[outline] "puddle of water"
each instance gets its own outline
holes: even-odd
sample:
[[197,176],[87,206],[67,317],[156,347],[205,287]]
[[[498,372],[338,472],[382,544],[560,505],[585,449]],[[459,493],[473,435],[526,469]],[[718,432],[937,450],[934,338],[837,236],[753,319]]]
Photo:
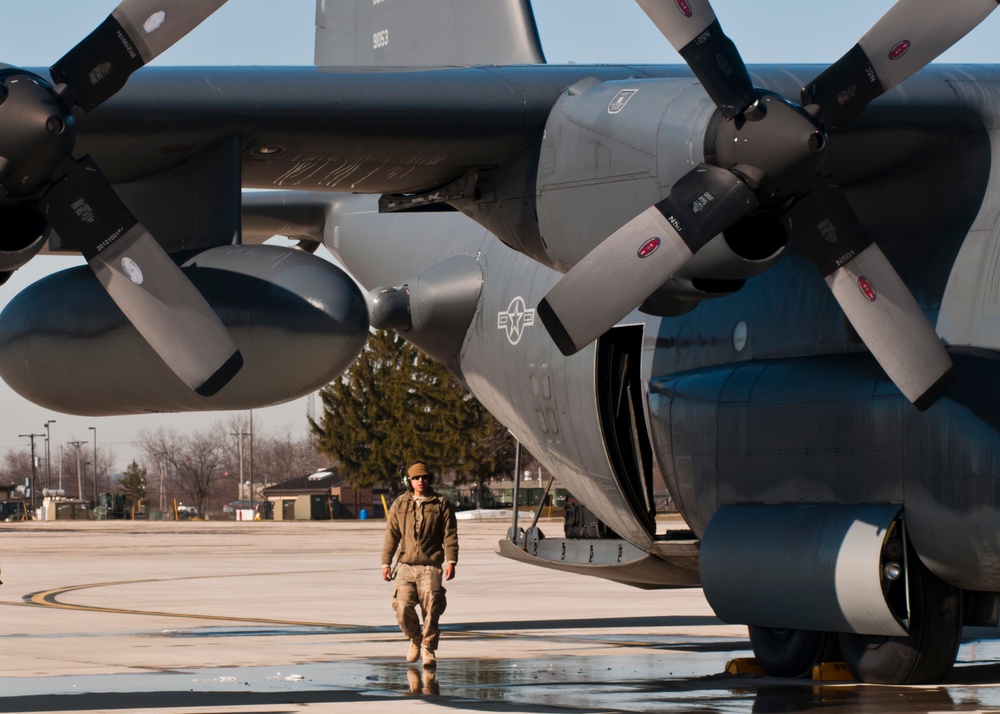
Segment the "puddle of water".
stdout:
[[[0,678],[0,712],[14,711],[15,698],[36,698],[39,706],[57,695],[88,695],[87,700],[114,696],[163,694],[163,706],[207,706],[215,695],[235,705],[283,701],[345,702],[374,697],[432,696],[507,703],[512,706],[635,712],[768,712],[811,711],[886,714],[901,712],[978,711],[1000,707],[1000,641],[988,638],[963,643],[952,683],[945,687],[899,688],[844,684],[818,686],[804,679],[794,682],[765,678],[747,679],[718,674],[722,663],[731,657],[750,656],[746,641],[709,638],[683,638],[674,643],[659,638],[656,650],[650,651],[648,645],[622,646],[620,654],[561,656],[548,659],[441,659],[434,676],[398,659],[347,660],[282,667],[225,668],[82,676]],[[207,628],[201,632],[178,631],[176,636],[227,637],[266,632],[278,634],[327,634],[327,628],[265,629],[256,628]]]

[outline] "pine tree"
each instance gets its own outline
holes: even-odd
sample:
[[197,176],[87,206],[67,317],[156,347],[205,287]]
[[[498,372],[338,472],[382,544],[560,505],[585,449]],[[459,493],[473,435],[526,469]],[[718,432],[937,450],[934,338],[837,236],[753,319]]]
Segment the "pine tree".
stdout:
[[125,470],[121,483],[121,490],[126,496],[130,508],[135,507],[141,507],[147,491],[147,469],[140,467],[134,459],[131,464]]
[[493,471],[486,465],[496,458],[493,454],[484,454],[483,450],[495,428],[496,421],[450,373],[393,332],[379,331],[371,335],[361,356],[341,378],[320,391],[324,412],[318,421],[309,420],[317,440],[317,450],[338,458],[346,474],[356,485],[392,484],[407,464],[423,460],[439,472],[456,471],[462,480],[477,478],[482,470]]

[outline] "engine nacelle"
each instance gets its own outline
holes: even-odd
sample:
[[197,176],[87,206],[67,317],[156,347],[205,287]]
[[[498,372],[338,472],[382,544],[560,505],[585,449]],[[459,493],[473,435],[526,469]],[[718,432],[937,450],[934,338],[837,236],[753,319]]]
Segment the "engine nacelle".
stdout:
[[184,411],[241,410],[272,405],[304,396],[333,380],[358,357],[369,332],[365,297],[353,281],[336,265],[303,252],[274,246],[223,246],[203,251],[181,267],[223,321],[244,357],[244,367],[229,384],[211,398],[199,396],[174,375],[122,314],[87,267],[68,269],[42,279],[17,295],[0,315],[0,375],[19,394],[40,406],[67,413],[92,416]]
[[704,141],[715,107],[691,77],[654,80],[600,82],[588,79],[568,89],[550,112],[542,144],[538,173],[537,215],[541,237],[551,265],[564,272],[624,224],[668,195],[675,182],[704,159]]
[[[537,174],[537,205],[539,239],[548,264],[565,272],[628,221],[669,195],[675,182],[705,158],[705,135],[710,133],[715,106],[689,77],[636,82],[584,80],[566,91],[549,114]],[[783,254],[788,237],[775,219],[764,216],[742,220],[715,238],[639,308],[650,315],[671,316],[690,311],[700,300],[728,295],[741,288],[746,279],[771,267]]]

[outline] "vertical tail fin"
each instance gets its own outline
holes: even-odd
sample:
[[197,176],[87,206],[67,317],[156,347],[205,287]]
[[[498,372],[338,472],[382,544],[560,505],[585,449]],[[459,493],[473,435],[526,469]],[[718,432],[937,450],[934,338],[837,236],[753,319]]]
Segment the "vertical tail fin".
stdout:
[[485,64],[537,64],[545,62],[533,14],[529,0],[317,0],[315,62],[319,66],[459,66]]

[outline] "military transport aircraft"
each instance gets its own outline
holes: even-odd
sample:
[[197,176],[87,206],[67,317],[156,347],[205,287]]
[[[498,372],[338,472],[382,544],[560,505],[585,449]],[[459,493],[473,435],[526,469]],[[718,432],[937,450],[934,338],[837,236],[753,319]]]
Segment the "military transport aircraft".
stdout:
[[[42,250],[83,252],[90,266],[53,274],[18,295],[0,317],[0,374],[20,394],[49,408],[82,415],[249,408],[302,396],[334,378],[358,355],[370,324],[395,330],[451,370],[614,533],[590,542],[513,531],[500,552],[520,560],[644,587],[700,587],[723,620],[747,624],[757,659],[771,675],[798,676],[829,657],[842,657],[861,681],[905,684],[940,681],[952,668],[963,624],[997,625],[1000,603],[1000,191],[992,168],[1000,146],[1000,67],[926,65],[994,11],[997,0],[901,0],[833,66],[747,67],[706,0],[636,0],[687,65],[597,66],[545,64],[528,0],[319,0],[315,68],[139,68],[199,23],[220,1],[125,0],[103,26],[48,70],[3,69],[0,116],[4,272],[14,271]],[[661,478],[691,531],[678,537],[657,522],[652,493]],[[370,293],[311,251],[323,242]],[[256,244],[272,233],[296,238],[299,250]],[[280,189],[242,197],[241,187]]]

